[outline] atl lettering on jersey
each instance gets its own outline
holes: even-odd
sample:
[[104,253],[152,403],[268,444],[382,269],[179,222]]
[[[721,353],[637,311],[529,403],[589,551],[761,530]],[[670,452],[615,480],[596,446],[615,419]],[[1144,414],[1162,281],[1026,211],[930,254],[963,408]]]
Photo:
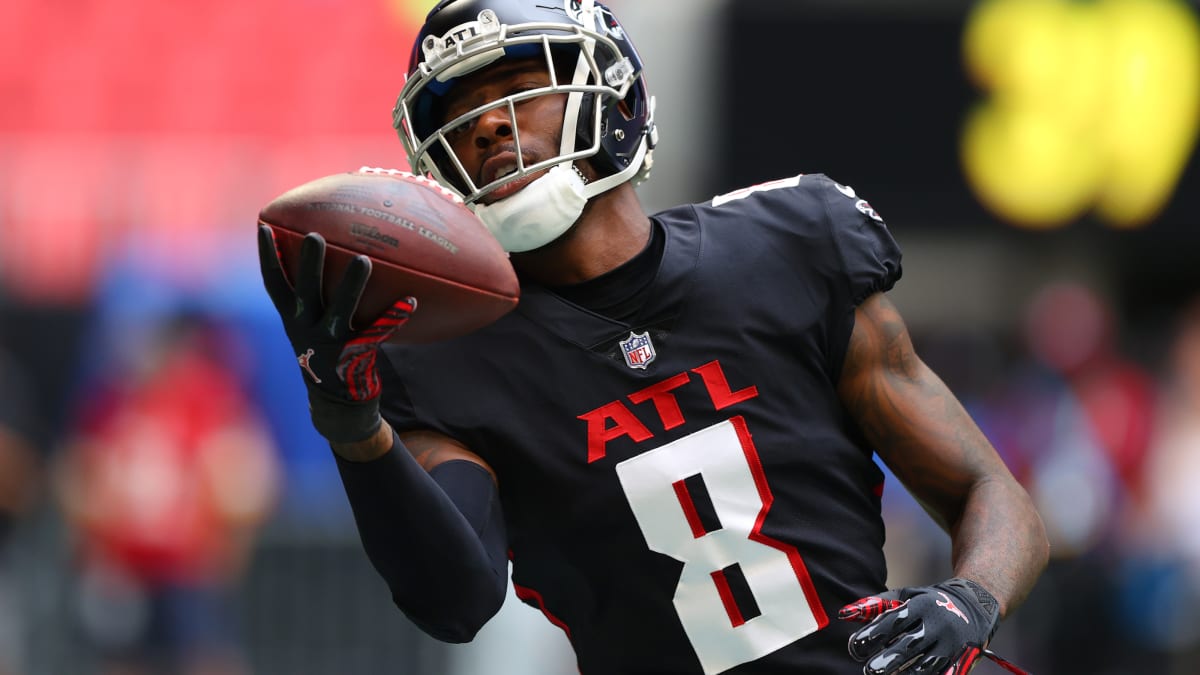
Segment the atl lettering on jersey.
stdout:
[[[749,386],[735,392],[731,391],[725,374],[719,362],[713,361],[703,365],[675,375],[629,395],[627,399],[635,405],[650,402],[659,415],[665,432],[685,424],[683,413],[673,391],[690,383],[694,374],[699,376],[716,411],[758,396],[757,386]],[[626,435],[638,443],[651,439],[654,435],[647,426],[638,419],[622,400],[616,400],[578,417],[587,422],[588,464],[605,457],[607,442]]]

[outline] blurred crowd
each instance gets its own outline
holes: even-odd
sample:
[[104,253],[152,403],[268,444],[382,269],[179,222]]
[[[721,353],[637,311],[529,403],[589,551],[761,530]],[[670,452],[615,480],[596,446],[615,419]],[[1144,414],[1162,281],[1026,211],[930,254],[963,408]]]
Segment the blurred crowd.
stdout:
[[[50,509],[63,521],[69,549],[73,615],[59,618],[72,626],[81,649],[95,653],[98,673],[225,673],[230,675],[249,672],[233,633],[237,620],[230,601],[251,553],[256,532],[273,512],[279,483],[279,458],[260,409],[240,381],[237,355],[248,356],[238,336],[214,318],[180,307],[133,330],[107,316],[87,341],[87,351],[77,355],[75,376],[61,403],[68,410],[64,426],[43,439],[39,448],[28,424],[46,416],[22,404],[36,387],[11,359],[5,365],[4,425],[0,432],[0,503],[6,535],[24,514],[37,506]],[[0,636],[11,674],[23,672],[16,658],[24,654],[21,619],[29,614],[11,587],[23,582],[9,573]]]

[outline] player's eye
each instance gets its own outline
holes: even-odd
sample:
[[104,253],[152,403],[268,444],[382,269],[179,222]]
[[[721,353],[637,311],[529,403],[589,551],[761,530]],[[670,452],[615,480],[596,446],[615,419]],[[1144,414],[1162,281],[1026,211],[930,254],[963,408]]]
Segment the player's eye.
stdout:
[[[504,96],[514,96],[539,89],[544,88],[549,85],[537,82],[527,81],[515,84],[508,89]],[[529,100],[533,100],[537,96],[527,98],[517,102],[519,104]]]
[[469,119],[444,132],[446,139],[452,143],[463,138],[469,131],[472,125],[473,120]]

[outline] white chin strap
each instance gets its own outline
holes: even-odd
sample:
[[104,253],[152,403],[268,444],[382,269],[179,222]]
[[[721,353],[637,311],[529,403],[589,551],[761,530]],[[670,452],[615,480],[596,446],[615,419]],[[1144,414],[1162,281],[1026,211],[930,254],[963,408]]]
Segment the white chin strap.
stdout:
[[524,252],[546,245],[564,233],[580,217],[587,202],[584,192],[585,184],[568,162],[553,167],[545,174],[527,185],[517,193],[489,205],[477,204],[471,207],[507,252]]

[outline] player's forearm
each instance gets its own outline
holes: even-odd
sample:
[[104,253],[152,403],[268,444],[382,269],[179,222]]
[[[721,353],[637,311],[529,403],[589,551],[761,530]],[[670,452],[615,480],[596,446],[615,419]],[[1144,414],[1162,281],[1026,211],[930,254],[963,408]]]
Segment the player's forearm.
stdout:
[[938,380],[927,388],[938,394],[926,400],[916,392],[910,392],[911,398],[896,400],[896,409],[912,416],[905,433],[889,438],[888,463],[933,517],[951,535],[954,576],[973,580],[994,595],[1003,617],[1022,603],[1044,569],[1049,556],[1049,546],[1042,520],[1024,488],[1017,482],[976,425]]
[[1049,550],[1043,525],[1027,493],[1013,477],[981,430],[942,380],[917,357],[899,313],[886,297],[877,293],[859,307],[839,387],[840,397],[880,456],[931,515],[953,538],[955,574],[972,580],[990,590],[1006,613],[1022,601],[1046,564]]
[[[384,578],[398,607],[428,634],[448,642],[466,642],[501,606],[507,585],[507,552],[502,516],[491,476],[480,466],[462,461],[444,463],[429,474],[390,431],[388,448],[372,461],[351,462],[339,452],[337,464],[364,548],[374,567]],[[361,456],[367,456],[379,448],[366,441]]]
[[891,428],[903,430],[880,440],[891,465],[911,492],[952,537],[952,562],[955,576],[971,579],[985,588],[998,600],[1002,618],[1024,600],[1047,563],[1048,545],[1043,523],[1029,496],[1000,460],[990,443],[946,387],[924,367],[925,376],[913,387],[892,401],[895,410],[908,422]]
[[953,565],[956,576],[972,579],[989,590],[999,603],[1002,617],[1006,616],[1026,598],[1047,563],[1049,550],[1043,523],[1025,490],[1014,479],[996,478],[983,481],[972,489],[965,503],[961,518],[951,528]]
[[902,394],[891,401],[894,410],[908,422],[890,427],[895,431],[884,440],[890,462],[910,490],[952,537],[952,565],[956,576],[969,579],[985,587],[998,600],[1002,618],[1023,601],[1046,565],[1048,546],[1044,525],[1025,489],[1014,478],[980,429],[945,385],[923,365],[912,387],[896,387]]

